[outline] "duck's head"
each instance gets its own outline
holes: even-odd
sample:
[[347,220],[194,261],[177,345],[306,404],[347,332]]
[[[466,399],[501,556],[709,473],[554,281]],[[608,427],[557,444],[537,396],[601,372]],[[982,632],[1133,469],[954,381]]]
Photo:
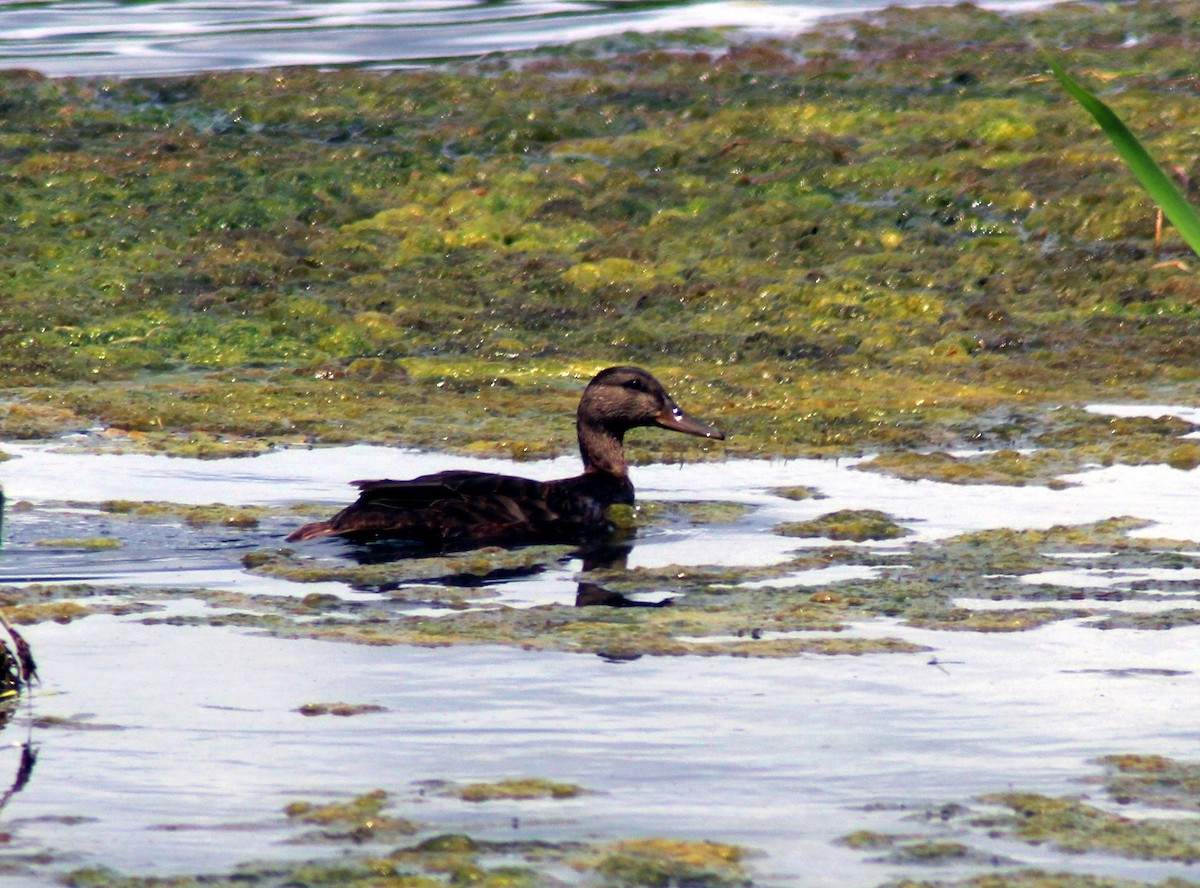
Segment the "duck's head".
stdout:
[[604,369],[594,377],[585,390],[579,405],[577,416],[580,427],[599,426],[620,439],[626,431],[634,427],[653,426],[716,440],[724,440],[724,435],[719,430],[684,413],[654,376],[639,367],[618,366]]

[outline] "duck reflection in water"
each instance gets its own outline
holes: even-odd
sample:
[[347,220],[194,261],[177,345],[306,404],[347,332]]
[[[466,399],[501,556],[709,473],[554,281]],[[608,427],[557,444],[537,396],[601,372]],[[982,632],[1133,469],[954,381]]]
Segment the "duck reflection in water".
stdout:
[[[586,554],[605,552],[610,563],[618,551],[604,547],[615,531],[606,511],[613,505],[634,505],[634,492],[624,451],[624,434],[634,428],[652,426],[715,440],[724,440],[722,432],[684,413],[654,376],[640,368],[619,365],[599,372],[585,388],[577,411],[576,428],[584,472],[576,477],[546,481],[475,471],[449,470],[405,480],[374,480],[353,482],[361,491],[356,501],[327,520],[304,525],[286,538],[293,543],[333,536],[361,544],[384,543],[398,555],[397,547],[423,552],[460,550],[486,545],[514,546],[541,543],[578,543],[584,546],[585,570],[594,558]],[[597,588],[585,591],[581,583],[579,604],[637,604]]]

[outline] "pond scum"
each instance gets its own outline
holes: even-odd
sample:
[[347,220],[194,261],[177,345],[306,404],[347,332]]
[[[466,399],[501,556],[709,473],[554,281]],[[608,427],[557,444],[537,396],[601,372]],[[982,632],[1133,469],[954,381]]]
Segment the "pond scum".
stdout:
[[[636,448],[641,460],[877,453],[862,469],[958,483],[1049,484],[1080,466],[1161,463],[1195,469],[1200,450],[1184,420],[1111,418],[1082,410],[1089,401],[1195,402],[1200,362],[1200,288],[1192,256],[1170,230],[1156,242],[1154,209],[1096,128],[1047,74],[1036,40],[1094,86],[1197,198],[1199,2],[1067,4],[1004,19],[969,6],[892,11],[786,40],[751,42],[720,31],[625,37],[406,73],[285,69],[152,80],[54,79],[16,70],[0,74],[0,372],[0,437],[40,439],[88,429],[95,445],[204,457],[260,452],[273,446],[370,441],[519,458],[551,456],[573,448],[569,418],[583,383],[601,365],[633,362],[653,368],[688,406],[733,433],[719,451],[649,437]],[[1130,520],[904,544],[904,519],[877,512],[833,512],[775,532],[831,540],[771,569],[590,570],[583,580],[617,595],[684,593],[666,608],[472,608],[487,591],[438,580],[530,569],[570,554],[556,549],[476,553],[381,567],[267,547],[246,556],[245,569],[298,582],[333,579],[381,593],[376,601],[177,590],[217,605],[212,616],[159,616],[155,594],[56,584],[0,588],[11,622],[68,621],[101,612],[374,644],[500,644],[622,658],[684,654],[758,656],[918,651],[903,627],[1009,632],[1087,615],[1093,627],[1163,629],[1196,621],[1194,608],[1111,613],[1076,589],[1020,580],[1057,564],[1049,553],[1088,552],[1096,568],[1200,567],[1193,542],[1132,538]],[[80,869],[65,879],[76,886],[225,884],[746,885],[746,849],[710,842],[488,843],[408,820],[382,791],[334,806],[298,801],[279,814],[309,841],[354,848],[335,862],[256,866],[225,876],[159,879]],[[852,834],[843,841],[866,854],[909,862],[986,860],[971,841],[982,836],[1148,860],[1200,861],[1195,812],[1196,765],[1132,754],[1103,759],[1104,805],[1016,790],[946,805],[946,834]],[[264,509],[108,503],[90,535],[47,538],[40,546],[77,552],[119,548],[122,523],[173,516],[192,533],[277,531],[297,516]],[[468,804],[513,805],[585,795],[588,789],[524,778],[501,785],[439,788]],[[1023,871],[915,885],[1131,887],[1120,879]],[[692,504],[644,511],[638,521],[738,522],[738,508]],[[835,565],[872,569],[873,575],[797,593],[788,574]],[[1103,600],[1151,598],[1195,590],[1124,584]],[[888,618],[897,637],[855,637],[854,621]],[[1126,819],[1111,809],[1128,801],[1174,814]],[[904,571],[871,543],[892,539],[907,547]],[[1000,611],[962,607],[966,595],[1013,603]],[[310,714],[360,715],[351,704],[316,704]],[[406,615],[413,604],[445,609],[454,619]]]
[[[130,445],[200,455],[257,451],[275,442],[382,441],[522,457],[562,452],[573,445],[567,423],[583,380],[605,363],[641,363],[668,378],[681,401],[733,431],[727,454],[809,454],[1050,444],[1066,462],[1164,460],[1163,441],[1137,425],[1053,408],[1094,399],[1185,398],[1197,382],[1200,290],[1190,256],[1170,231],[1156,249],[1153,208],[1089,119],[1050,78],[1031,38],[1062,49],[1061,58],[1103,93],[1162,161],[1195,183],[1190,135],[1200,119],[1189,71],[1198,46],[1195,2],[1063,5],[1005,20],[973,8],[896,11],[786,41],[741,42],[724,33],[630,36],[447,68],[392,73],[295,69],[150,80],[52,79],[14,70],[0,78],[3,248],[0,360],[5,392],[0,435],[37,438],[94,427]],[[687,458],[694,446],[648,441],[646,458]],[[1172,439],[1173,459],[1196,465],[1200,452]]]

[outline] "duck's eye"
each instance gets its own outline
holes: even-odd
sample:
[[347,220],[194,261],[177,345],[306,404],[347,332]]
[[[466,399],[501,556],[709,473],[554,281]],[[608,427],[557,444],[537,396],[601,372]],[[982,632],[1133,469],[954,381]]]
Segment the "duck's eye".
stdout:
[[623,387],[634,391],[643,392],[647,392],[648,390],[643,380],[637,378],[633,378],[623,382]]

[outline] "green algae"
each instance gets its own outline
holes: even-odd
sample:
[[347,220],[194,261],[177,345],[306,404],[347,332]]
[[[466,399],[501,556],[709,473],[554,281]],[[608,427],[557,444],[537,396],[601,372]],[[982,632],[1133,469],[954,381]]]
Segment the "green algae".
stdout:
[[1132,754],[1102,756],[1097,762],[1104,768],[1103,783],[1106,792],[1120,804],[1139,804],[1162,809],[1200,811],[1200,763],[1192,761],[1179,761],[1160,755]]
[[43,539],[34,541],[34,545],[45,548],[65,550],[90,551],[96,551],[120,548],[122,544],[121,540],[110,537],[91,537],[83,538]]
[[896,523],[891,517],[877,510],[840,510],[809,521],[784,523],[776,526],[773,531],[784,536],[805,537],[821,537],[833,540],[859,542],[895,539],[907,535],[912,532]]
[[704,526],[733,524],[744,518],[752,511],[752,507],[745,504],[726,501],[657,501],[640,504],[631,523],[634,527],[647,527],[665,524],[685,524],[691,526]]
[[575,798],[584,793],[584,789],[574,784],[551,781],[539,778],[522,778],[499,781],[492,783],[472,783],[449,790],[450,794],[464,801],[475,802],[485,802],[501,800],[566,799]]
[[790,486],[792,487],[774,488],[769,491],[773,494],[788,499],[799,501],[824,498],[824,495],[814,488],[806,486]]
[[[1156,245],[1150,203],[1114,168],[1109,147],[1049,81],[1028,36],[1053,44],[1064,28],[1080,38],[1065,61],[1105,83],[1117,110],[1165,162],[1186,164],[1198,110],[1178,81],[1197,49],[1190,2],[1163,0],[1120,8],[1067,5],[1004,18],[977,9],[901,10],[782,41],[731,43],[719,33],[606,39],[577,47],[423,71],[244,71],[161,80],[101,81],[13,76],[0,86],[4,107],[4,302],[0,315],[6,406],[0,410],[0,436],[40,438],[99,425],[113,433],[104,445],[205,456],[259,452],[275,443],[373,441],[522,457],[567,452],[574,444],[568,419],[585,378],[606,363],[648,364],[688,408],[737,433],[720,447],[637,436],[639,460],[1013,447],[1007,413],[1101,400],[1162,401],[1195,393],[1200,295],[1173,231]],[[1105,460],[1154,459],[1195,466],[1200,451],[1188,441],[1113,450],[1099,425],[1044,466],[992,465],[1008,484]]]
[[746,851],[738,846],[713,842],[701,842],[658,839],[624,840],[600,850],[602,855],[592,866],[609,884],[644,886],[658,888],[682,884],[712,887],[748,885],[752,884],[741,864]]
[[382,790],[375,790],[348,801],[319,805],[308,802],[294,802],[285,807],[284,813],[290,821],[320,827],[319,832],[302,834],[295,842],[351,840],[357,843],[368,841],[393,841],[397,838],[416,834],[422,828],[411,820],[384,815],[383,810],[389,803],[388,794]]
[[970,455],[955,455],[939,451],[927,452],[883,453],[855,466],[859,469],[882,472],[910,480],[929,479],[946,483],[1011,485],[1042,484],[1060,490],[1068,484],[1057,476],[1095,466],[1164,464],[1186,471],[1200,464],[1200,450],[1194,441],[1183,439],[1197,427],[1176,417],[1107,417],[1073,409],[1060,408],[1034,416],[1008,415],[1009,440],[1038,449],[1028,450],[1005,449]]
[[246,506],[229,506],[218,503],[203,505],[188,505],[155,501],[140,501],[111,500],[98,503],[100,511],[117,515],[128,515],[143,519],[170,517],[194,527],[214,525],[245,528],[256,527],[264,515],[273,513],[291,515],[303,514],[305,507],[288,507],[284,509],[269,510],[262,507]]
[[981,800],[1012,809],[1011,816],[986,820],[990,828],[1008,830],[1024,841],[1036,844],[1048,842],[1061,849],[1072,852],[1101,851],[1138,859],[1194,862],[1200,859],[1200,822],[1194,820],[1162,819],[1130,819],[1075,800],[1044,796],[1036,793],[1014,792],[986,796]]
[[[1124,753],[1098,758],[1103,775],[1085,782],[1101,784],[1111,803],[1092,804],[1080,798],[1048,796],[1034,791],[1010,789],[1004,792],[982,795],[978,800],[987,810],[975,810],[959,804],[944,805],[939,816],[926,819],[953,830],[953,838],[923,835],[919,832],[891,833],[860,829],[841,838],[838,843],[864,853],[887,851],[889,862],[920,864],[959,860],[992,866],[1015,861],[972,851],[970,840],[985,837],[994,850],[997,840],[1005,840],[1004,852],[1019,854],[1020,845],[1047,845],[1087,860],[1089,855],[1117,856],[1137,860],[1192,864],[1200,853],[1200,819],[1178,812],[1196,813],[1200,781],[1196,780],[1197,763],[1176,761],[1156,754]],[[1018,871],[989,873],[953,881],[903,881],[895,884],[951,888],[1047,888],[1083,885],[1099,888],[1149,888],[1149,883],[1078,873],[1023,869]],[[1113,812],[1112,803],[1138,808],[1130,817]],[[1192,884],[1176,877],[1157,883],[1160,887]]]
[[[691,885],[700,888],[727,888],[752,884],[746,865],[747,849],[727,843],[659,837],[643,837],[612,841],[485,840],[459,832],[441,832],[413,824],[412,832],[386,825],[388,817],[379,813],[390,798],[380,789],[344,803],[322,805],[296,801],[284,813],[297,825],[319,825],[322,832],[302,835],[301,842],[320,841],[338,848],[337,859],[242,864],[229,873],[169,876],[127,876],[105,868],[81,868],[63,875],[60,883],[78,888],[184,888],[203,885],[261,885],[395,886],[399,888],[442,888],[467,884],[490,888],[536,888],[541,885],[573,884],[588,888],[665,888],[670,885]],[[396,847],[395,843],[416,832],[426,834]],[[381,838],[393,843],[392,851],[379,847]]]
[[95,614],[126,615],[143,614],[157,609],[156,605],[145,601],[146,589],[78,583],[30,583],[26,584],[0,586],[0,607],[7,621],[19,625],[29,625],[48,621],[67,623]]

